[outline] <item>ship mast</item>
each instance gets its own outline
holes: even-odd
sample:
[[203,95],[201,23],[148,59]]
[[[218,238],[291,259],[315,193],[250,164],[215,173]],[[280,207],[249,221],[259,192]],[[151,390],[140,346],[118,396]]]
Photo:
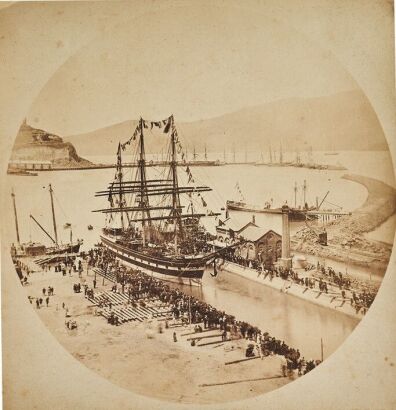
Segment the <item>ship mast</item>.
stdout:
[[17,215],[16,204],[14,191],[12,188],[12,192],[11,195],[13,200],[13,204],[15,219],[16,230],[17,240],[18,245],[20,245],[20,238],[19,233],[18,220]]
[[205,143],[205,150],[204,155],[206,161],[207,159],[207,148]]
[[[173,131],[171,134],[171,161],[170,165],[171,169],[172,187],[172,210],[171,214],[175,219],[175,250],[177,253],[178,233],[183,238],[183,230],[182,221],[180,217],[180,201],[178,185],[177,168],[176,143],[175,137],[175,133]],[[171,118],[171,127],[172,131],[174,130],[173,115]],[[194,157],[195,155],[195,146],[194,148]]]
[[138,162],[140,182],[140,201],[139,206],[142,210],[142,231],[143,247],[146,243],[146,224],[148,221],[148,225],[151,226],[151,221],[149,209],[149,202],[147,192],[146,168],[145,161],[145,154],[144,137],[143,130],[144,128],[143,119],[141,116],[140,121],[139,158]]
[[53,221],[53,225],[55,240],[55,244],[58,245],[57,229],[55,215],[53,197],[53,193],[52,186],[53,185],[49,184],[49,189],[51,201],[52,217]]
[[306,180],[304,180],[303,189],[303,200],[304,204],[303,205],[305,209],[306,206],[306,188],[307,190]]
[[124,225],[123,204],[123,192],[122,185],[123,179],[122,164],[121,149],[121,145],[120,142],[118,146],[117,157],[117,179],[119,183],[119,199],[120,217],[122,230],[124,230]]
[[[212,190],[207,185],[194,186],[179,186],[177,172],[177,148],[182,151],[178,138],[173,116],[168,119],[168,131],[172,130],[169,149],[170,160],[168,163],[170,167],[167,178],[153,179],[147,179],[143,129],[145,125],[143,118],[140,119],[134,135],[140,135],[138,143],[138,153],[137,170],[135,179],[130,181],[123,179],[119,172],[121,165],[120,144],[118,153],[117,172],[114,180],[106,190],[96,192],[95,196],[108,196],[110,203],[110,208],[94,210],[93,212],[112,213],[125,213],[129,222],[140,222],[142,226],[143,247],[147,244],[153,225],[152,221],[174,221],[174,232],[175,248],[177,253],[178,238],[185,238],[185,230],[182,222],[183,218],[200,217],[208,216],[207,213],[182,213],[182,208],[180,200],[180,194],[197,194]],[[124,198],[131,194],[136,195],[137,205],[130,205],[126,206]],[[149,202],[149,196],[162,197],[161,203],[152,207]],[[114,193],[120,196],[120,202],[117,207],[113,207],[111,198]],[[169,214],[156,215],[155,211],[170,210]],[[162,202],[167,195],[171,202],[166,204]],[[209,216],[221,215],[213,212]],[[129,212],[134,212],[130,218]],[[162,233],[159,229],[157,233]]]

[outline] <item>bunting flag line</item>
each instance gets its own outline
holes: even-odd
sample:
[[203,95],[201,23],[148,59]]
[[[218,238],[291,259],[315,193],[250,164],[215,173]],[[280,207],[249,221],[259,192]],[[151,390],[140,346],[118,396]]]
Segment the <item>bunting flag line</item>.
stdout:
[[240,196],[243,202],[245,200],[244,195],[243,195],[238,182],[237,182],[235,186],[236,189],[240,195]]
[[150,128],[151,131],[154,126],[160,129],[164,128],[163,132],[168,133],[172,128],[172,137],[174,137],[177,144],[179,144],[178,136],[176,128],[174,127],[173,116],[173,115],[164,120],[160,121],[146,121],[141,118],[132,136],[124,143],[120,145],[121,149],[124,151],[127,145],[130,145],[132,141],[136,140],[138,133],[142,131],[142,127],[146,129]]
[[122,150],[124,151],[127,145],[130,145],[132,141],[136,140],[137,136],[140,131],[140,121],[139,123],[135,129],[133,134],[126,142],[121,145]]

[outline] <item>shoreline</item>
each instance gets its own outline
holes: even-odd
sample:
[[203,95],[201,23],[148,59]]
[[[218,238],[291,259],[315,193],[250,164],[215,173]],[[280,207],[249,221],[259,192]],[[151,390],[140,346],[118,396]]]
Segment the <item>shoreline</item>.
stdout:
[[360,321],[365,315],[360,311],[356,313],[355,309],[351,306],[349,300],[345,301],[340,295],[335,295],[332,293],[327,294],[316,289],[312,289],[278,277],[274,277],[271,281],[269,275],[265,278],[263,274],[258,275],[257,271],[251,268],[239,265],[232,262],[226,261],[223,266],[222,270],[242,277],[246,279],[285,293],[303,300],[351,317]]
[[326,228],[328,235],[328,246],[324,247],[318,244],[316,235],[306,228],[296,233],[291,239],[291,250],[325,258],[341,262],[347,261],[357,266],[368,267],[381,271],[383,276],[388,265],[392,249],[392,245],[366,238],[363,234],[373,231],[390,218],[396,211],[396,190],[383,182],[372,178],[353,174],[346,174],[341,178],[363,185],[369,194],[362,206],[353,211],[352,215],[344,216],[329,223]]

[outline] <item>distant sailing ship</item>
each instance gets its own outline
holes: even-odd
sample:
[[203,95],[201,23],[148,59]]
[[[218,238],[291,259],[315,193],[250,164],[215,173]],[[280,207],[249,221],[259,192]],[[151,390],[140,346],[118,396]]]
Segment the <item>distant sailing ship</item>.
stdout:
[[84,240],[78,240],[73,243],[71,223],[65,224],[65,229],[70,229],[70,242],[65,244],[59,243],[58,239],[57,228],[53,198],[53,190],[51,184],[49,184],[49,190],[51,202],[52,217],[54,233],[54,237],[41,225],[33,215],[29,216],[49,238],[54,245],[49,247],[37,242],[20,243],[19,229],[15,198],[13,190],[11,194],[13,201],[17,241],[17,246],[13,245],[11,251],[12,256],[21,257],[26,256],[53,255],[57,254],[74,253],[78,252]]
[[[200,285],[205,266],[213,260],[214,253],[207,250],[208,234],[200,223],[201,217],[221,215],[213,212],[199,213],[195,212],[193,198],[200,197],[203,207],[208,206],[200,194],[212,190],[207,185],[191,186],[194,181],[183,149],[178,138],[173,116],[166,120],[158,122],[148,122],[141,118],[132,137],[124,144],[119,144],[117,152],[117,166],[114,179],[108,186],[106,190],[97,192],[95,196],[106,196],[110,204],[110,208],[95,210],[107,214],[106,227],[102,230],[101,243],[124,263],[161,279],[189,285]],[[168,146],[168,156],[163,165],[162,177],[148,178],[146,166],[144,129],[148,128],[148,123],[152,127],[164,128],[163,132],[170,138]],[[135,153],[136,171],[133,179],[126,179],[122,159],[122,151],[135,140]],[[178,169],[180,165],[186,166],[185,170],[188,175],[188,183],[184,186],[179,186]],[[182,212],[185,207],[181,200],[181,195],[186,195],[189,204],[185,213]],[[178,152],[182,157],[182,161],[178,161]]]

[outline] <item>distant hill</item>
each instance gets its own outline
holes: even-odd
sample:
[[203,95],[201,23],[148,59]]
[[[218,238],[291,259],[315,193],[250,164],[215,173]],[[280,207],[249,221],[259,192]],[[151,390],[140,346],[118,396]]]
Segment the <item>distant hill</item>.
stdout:
[[61,137],[41,129],[33,128],[24,121],[20,128],[15,140],[11,156],[11,160],[15,160],[26,161],[30,160],[39,161],[50,161],[55,166],[86,166],[92,163],[79,156],[75,148],[72,143],[63,141]]
[[[303,99],[298,98],[279,100],[257,106],[249,107],[214,118],[191,122],[176,122],[181,138],[191,148],[194,144],[198,152],[203,150],[205,144],[211,152],[232,151],[234,143],[237,151],[244,151],[246,146],[248,151],[259,150],[266,150],[270,143],[276,150],[281,142],[284,150],[305,150],[312,146],[313,151],[350,150],[387,150],[386,139],[375,113],[365,95],[359,89],[329,96]],[[118,141],[124,141],[132,134],[138,120],[129,120],[124,122],[108,126],[88,133],[66,137],[64,139],[70,142],[84,155],[104,155],[115,153]],[[149,142],[146,148],[148,152],[155,152],[155,142]]]

